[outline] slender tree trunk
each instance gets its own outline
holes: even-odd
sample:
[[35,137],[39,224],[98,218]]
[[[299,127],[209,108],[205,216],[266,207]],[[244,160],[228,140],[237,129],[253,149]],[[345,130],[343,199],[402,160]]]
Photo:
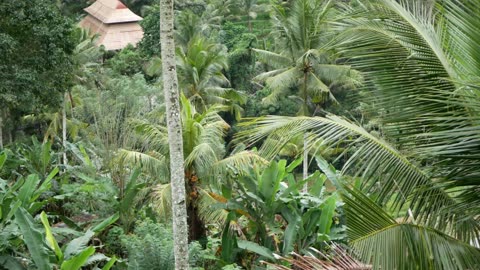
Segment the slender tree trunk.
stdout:
[[[307,138],[307,133],[304,134],[303,143],[304,143],[303,148],[303,179],[306,179],[308,176],[308,154],[307,147],[308,149]],[[304,74],[304,83],[303,96],[304,102],[303,115],[306,116],[308,112],[307,105],[307,100],[308,96],[307,89],[308,74],[306,71]],[[303,192],[308,192],[308,183],[306,183],[303,188]]]
[[173,33],[173,8],[174,0],[160,0],[160,34],[163,82],[167,117],[167,121],[170,156],[170,167],[172,195],[173,228],[174,238],[175,270],[181,270],[188,269],[188,232],[187,217],[185,179],[182,132],[181,125],[180,110],[177,75],[176,71],[175,48]]
[[67,127],[66,110],[68,94],[67,91],[64,95],[64,98],[62,112],[62,136],[63,156],[63,162],[64,170],[66,170],[66,167],[68,162],[66,153],[67,143]]
[[3,147],[3,110],[0,110],[0,149],[3,149],[4,145]]
[[308,155],[307,146],[308,148],[307,139],[307,135],[305,132],[304,136],[303,141],[304,146],[303,144],[304,151],[303,149],[303,179],[307,178],[308,176]]

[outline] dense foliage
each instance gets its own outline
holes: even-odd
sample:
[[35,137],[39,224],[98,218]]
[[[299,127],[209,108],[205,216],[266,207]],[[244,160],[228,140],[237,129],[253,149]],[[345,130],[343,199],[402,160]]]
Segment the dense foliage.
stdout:
[[[345,263],[368,269],[480,269],[479,177],[480,69],[479,47],[480,7],[475,1],[444,0],[440,1],[378,0],[354,1],[301,0],[179,0],[175,2],[175,37],[179,86],[189,240],[188,248],[190,269],[349,269]],[[153,0],[126,0],[122,2],[145,19],[140,23],[146,33],[140,44],[111,52],[95,45],[98,38],[74,26],[90,1],[3,0],[0,7],[0,269],[174,269],[172,199],[169,140],[161,70],[159,8]]]

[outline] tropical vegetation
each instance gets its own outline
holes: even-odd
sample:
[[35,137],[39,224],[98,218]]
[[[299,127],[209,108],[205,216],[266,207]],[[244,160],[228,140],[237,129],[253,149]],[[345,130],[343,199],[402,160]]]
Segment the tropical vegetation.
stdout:
[[143,39],[120,50],[108,51],[98,44],[100,37],[76,26],[90,1],[5,0],[0,6],[0,269],[389,269],[480,269],[480,109],[480,5],[475,0],[339,0],[186,0],[168,1],[134,0],[122,1],[128,8],[142,17]]

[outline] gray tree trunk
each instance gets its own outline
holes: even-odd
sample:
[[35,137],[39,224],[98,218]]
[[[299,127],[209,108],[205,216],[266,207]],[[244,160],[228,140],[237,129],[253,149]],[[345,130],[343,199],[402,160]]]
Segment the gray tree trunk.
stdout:
[[0,149],[3,149],[3,112],[4,111],[0,110]]
[[[303,140],[304,139],[303,144],[304,142],[303,151],[303,179],[306,179],[308,176],[308,154],[307,147],[308,149],[307,140],[307,135],[305,132]],[[308,192],[308,183],[306,183],[303,188],[303,192]]]
[[174,0],[160,0],[160,35],[163,82],[167,117],[170,157],[172,200],[173,226],[174,242],[175,270],[185,270],[189,268],[188,261],[188,229],[187,218],[185,181],[183,145],[178,87],[178,83],[176,69],[175,51],[173,22],[174,22],[173,6]]
[[63,155],[63,163],[65,169],[66,167],[68,162],[66,153],[67,143],[67,127],[66,110],[68,94],[67,91],[64,95],[64,98],[62,112],[62,135]]

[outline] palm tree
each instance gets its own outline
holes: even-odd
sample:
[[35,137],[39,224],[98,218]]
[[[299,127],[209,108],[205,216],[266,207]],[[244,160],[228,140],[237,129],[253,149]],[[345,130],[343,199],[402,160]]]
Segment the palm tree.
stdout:
[[[259,165],[266,164],[266,161],[250,151],[235,150],[231,155],[227,155],[224,139],[230,127],[218,114],[228,108],[219,104],[211,106],[199,113],[196,108],[183,94],[181,100],[182,111],[181,111],[183,142],[183,151],[185,155],[185,180],[187,188],[187,198],[190,239],[197,240],[205,236],[205,223],[212,223],[222,224],[226,217],[226,211],[212,209],[211,205],[215,203],[215,192],[221,191],[223,185],[232,185],[226,181],[230,173],[240,174],[248,171],[249,167],[255,164]],[[158,179],[160,183],[156,188],[155,196],[153,200],[159,213],[164,217],[168,217],[170,213],[169,208],[171,202],[168,196],[171,192],[170,174],[168,169],[169,155],[167,132],[163,114],[154,113],[151,117],[157,121],[139,120],[132,120],[132,125],[143,144],[142,148],[134,150],[122,149],[120,157],[128,164],[141,165],[147,174]]]
[[172,191],[172,202],[173,222],[174,244],[175,269],[182,270],[188,270],[188,233],[185,191],[183,147],[178,88],[178,82],[176,68],[174,33],[174,14],[173,9],[174,1],[170,0],[160,0],[160,23],[161,27],[160,32],[162,70],[167,117],[168,136],[170,160]]
[[[476,49],[480,46],[480,40],[476,32],[480,27],[479,6],[472,2],[447,0],[434,3],[433,8],[430,2],[382,0],[365,3],[354,8],[345,7],[346,18],[339,26],[344,31],[337,47],[352,58],[354,67],[366,72],[366,100],[373,109],[372,113],[382,125],[382,138],[374,135],[357,124],[337,116],[288,118],[268,117],[256,121],[257,128],[252,132],[242,134],[252,142],[268,136],[281,140],[278,146],[264,144],[262,151],[274,154],[282,143],[299,134],[310,132],[309,141],[332,146],[343,145],[349,147],[353,153],[338,174],[322,161],[318,162],[331,180],[336,182],[344,195],[351,244],[357,249],[362,260],[373,265],[374,269],[477,269],[480,264],[479,238],[480,234],[478,184],[478,173],[480,141],[480,113],[478,109],[480,92],[480,58]],[[354,176],[361,179],[360,191],[350,187],[344,175]]]
[[189,42],[187,49],[177,48],[179,74],[181,87],[185,95],[196,107],[200,111],[206,109],[209,105],[216,104],[225,104],[233,107],[237,103],[243,104],[246,100],[245,96],[231,88],[228,88],[229,82],[222,71],[228,68],[228,62],[226,49],[223,45],[212,43],[202,37],[196,36]]
[[261,12],[266,10],[266,9],[265,5],[261,4],[257,4],[258,0],[242,0],[238,2],[238,5],[242,13],[247,16],[247,23],[249,31],[250,32],[252,32],[253,28],[252,23],[252,18],[254,21],[257,17],[257,12]]
[[175,39],[178,43],[178,46],[187,49],[189,42],[197,36],[210,36],[214,30],[220,29],[221,27],[222,16],[218,15],[219,11],[215,9],[210,5],[208,5],[206,10],[200,16],[189,10],[182,11],[176,18],[176,24]]
[[[328,31],[328,22],[334,20],[335,12],[332,1],[314,0],[300,0],[293,3],[292,10],[288,11],[281,5],[274,5],[272,19],[277,39],[279,53],[256,49],[255,50],[260,60],[273,67],[274,69],[256,76],[254,80],[265,81],[272,93],[263,100],[267,103],[275,103],[279,97],[287,95],[292,88],[298,89],[298,99],[301,103],[300,115],[308,115],[315,114],[325,101],[329,99],[336,101],[330,89],[337,87],[344,87],[353,88],[360,84],[361,77],[357,71],[353,70],[350,66],[337,64],[329,53],[325,45],[331,35]],[[308,153],[304,150],[304,179],[308,174]],[[306,143],[303,148],[307,148]]]

